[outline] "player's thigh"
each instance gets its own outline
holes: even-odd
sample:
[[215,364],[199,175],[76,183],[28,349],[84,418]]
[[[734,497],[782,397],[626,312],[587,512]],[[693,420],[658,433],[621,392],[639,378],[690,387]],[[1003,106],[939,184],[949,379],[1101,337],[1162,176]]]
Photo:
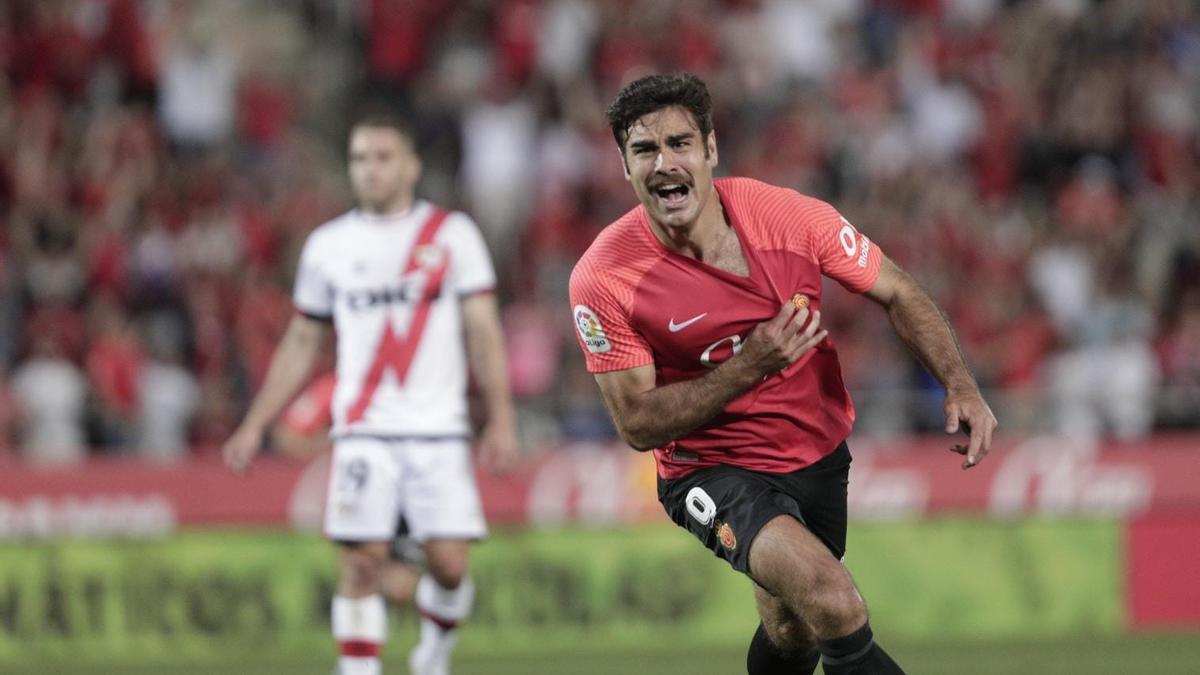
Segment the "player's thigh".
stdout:
[[802,524],[827,547],[834,557],[840,560],[845,556],[848,513],[847,502],[850,464],[851,459],[848,447],[843,442],[831,453],[814,464],[800,471],[774,476],[772,481],[778,489],[795,499],[802,517]]
[[393,538],[402,500],[401,467],[390,443],[382,439],[356,437],[337,440],[334,445],[324,520],[325,535],[334,541],[355,542],[372,542],[387,541]]
[[794,499],[783,493],[763,474],[729,466],[714,466],[700,469],[680,478],[659,483],[659,499],[667,513],[676,524],[690,532],[715,554],[739,572],[749,573],[748,552],[761,527],[775,517],[784,513],[799,518],[799,509]]
[[793,517],[782,515],[773,519],[761,528],[749,551],[750,576],[760,586],[782,600],[795,612],[809,621],[824,621],[826,614],[857,614],[862,602],[850,574],[824,543]]
[[464,440],[406,441],[403,452],[404,466],[403,484],[404,490],[404,512],[412,539],[421,543],[434,539],[455,540],[476,540],[485,536],[487,531],[468,443]]

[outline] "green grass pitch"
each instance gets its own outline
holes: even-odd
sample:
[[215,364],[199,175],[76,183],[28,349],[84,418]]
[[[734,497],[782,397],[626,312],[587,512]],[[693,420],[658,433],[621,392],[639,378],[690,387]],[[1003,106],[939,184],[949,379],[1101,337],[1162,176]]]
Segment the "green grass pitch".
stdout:
[[[973,675],[1052,674],[1125,675],[1138,672],[1162,675],[1200,674],[1200,633],[1113,637],[1081,637],[1040,642],[996,642],[900,643],[886,646],[908,672],[915,675],[960,674],[969,673]],[[463,656],[455,661],[454,675],[531,675],[538,674],[603,675],[626,673],[704,675],[727,675],[745,672],[742,652],[694,650],[681,652],[665,649],[651,652],[610,654],[581,652],[572,654],[497,657]],[[1,673],[50,675],[146,675],[165,673],[180,675],[329,675],[333,663],[278,660],[265,657],[252,661],[215,661],[204,664],[106,662],[89,665],[41,664],[15,668],[0,667]],[[388,654],[384,672],[388,675],[404,675],[403,654]]]

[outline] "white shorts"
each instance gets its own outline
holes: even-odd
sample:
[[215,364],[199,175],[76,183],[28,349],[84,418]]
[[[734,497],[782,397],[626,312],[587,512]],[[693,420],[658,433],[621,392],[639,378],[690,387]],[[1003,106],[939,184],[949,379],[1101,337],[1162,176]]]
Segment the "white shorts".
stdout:
[[434,539],[479,539],[487,534],[468,441],[460,439],[395,439],[364,437],[335,439],[323,526],[327,537],[336,541],[388,541],[395,536],[400,516],[406,519],[410,538],[418,542]]

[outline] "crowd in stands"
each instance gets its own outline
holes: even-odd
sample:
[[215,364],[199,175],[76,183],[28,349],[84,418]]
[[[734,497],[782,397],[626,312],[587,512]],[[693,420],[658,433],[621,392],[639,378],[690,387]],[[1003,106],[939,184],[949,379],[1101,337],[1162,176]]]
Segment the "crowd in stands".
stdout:
[[[47,462],[74,461],[92,454],[132,454],[158,461],[215,451],[263,378],[275,343],[291,315],[290,284],[299,247],[310,229],[353,205],[343,171],[346,124],[364,100],[392,104],[414,119],[426,167],[420,194],[475,216],[496,256],[512,376],[527,449],[615,438],[574,341],[565,284],[573,263],[603,226],[635,205],[602,111],[623,83],[648,72],[686,70],[702,76],[712,89],[722,172],[758,178],[828,200],[913,275],[945,309],[1006,431],[1136,439],[1154,430],[1200,427],[1200,9],[1187,0],[357,0],[169,2],[165,0],[9,0],[0,14],[0,452]],[[860,432],[887,435],[932,430],[941,425],[941,391],[897,341],[882,311],[832,284],[823,312],[859,408]]]

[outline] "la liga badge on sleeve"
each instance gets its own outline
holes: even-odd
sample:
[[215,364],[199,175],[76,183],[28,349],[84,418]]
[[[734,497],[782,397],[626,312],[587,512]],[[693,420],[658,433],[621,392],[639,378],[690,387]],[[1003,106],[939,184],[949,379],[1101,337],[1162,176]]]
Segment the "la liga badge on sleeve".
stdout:
[[611,350],[612,344],[606,335],[598,317],[592,310],[584,305],[576,305],[574,309],[574,317],[576,326],[587,349],[593,354],[604,353]]

